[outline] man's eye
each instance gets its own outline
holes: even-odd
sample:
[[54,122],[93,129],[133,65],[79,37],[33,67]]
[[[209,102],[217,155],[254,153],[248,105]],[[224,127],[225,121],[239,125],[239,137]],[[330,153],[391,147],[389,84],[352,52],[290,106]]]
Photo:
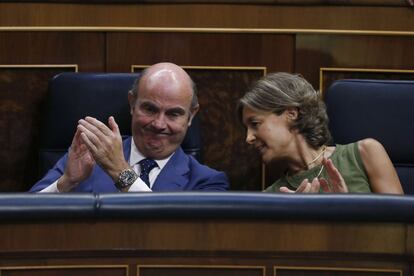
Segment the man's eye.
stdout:
[[173,118],[177,118],[182,116],[186,113],[184,111],[178,110],[172,110],[168,112],[165,114],[169,117],[175,119]]
[[141,110],[144,110],[142,111],[148,114],[154,114],[158,111],[157,110],[156,108],[152,106],[145,105],[141,107]]
[[177,117],[181,115],[181,114],[177,112],[174,112],[167,114],[171,117]]

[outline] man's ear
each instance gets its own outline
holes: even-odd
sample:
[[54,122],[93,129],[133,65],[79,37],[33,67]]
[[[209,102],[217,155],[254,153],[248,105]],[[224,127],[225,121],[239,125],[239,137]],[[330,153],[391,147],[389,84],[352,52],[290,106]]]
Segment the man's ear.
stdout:
[[193,119],[199,110],[199,106],[197,103],[197,105],[191,108],[190,111],[190,115],[188,123],[188,126],[190,126],[192,122]]
[[299,110],[295,107],[288,107],[287,109],[286,107],[285,114],[286,112],[286,116],[290,121],[294,121],[297,120],[298,116],[299,116],[298,111]]
[[133,111],[135,107],[136,97],[131,90],[130,92],[129,90],[128,95],[128,100],[130,108],[130,113],[132,116],[133,112]]

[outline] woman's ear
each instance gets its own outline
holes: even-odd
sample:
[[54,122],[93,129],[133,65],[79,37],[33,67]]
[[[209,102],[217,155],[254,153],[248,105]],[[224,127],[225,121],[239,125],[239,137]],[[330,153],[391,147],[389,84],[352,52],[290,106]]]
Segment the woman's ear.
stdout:
[[298,109],[295,107],[289,107],[285,110],[287,118],[292,121],[293,121],[297,120],[298,116]]

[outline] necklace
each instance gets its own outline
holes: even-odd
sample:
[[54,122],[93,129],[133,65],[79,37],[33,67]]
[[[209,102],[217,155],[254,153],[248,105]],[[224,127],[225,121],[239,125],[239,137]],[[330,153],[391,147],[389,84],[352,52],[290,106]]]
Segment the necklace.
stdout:
[[309,166],[316,162],[318,160],[319,160],[320,157],[323,156],[326,151],[327,148],[326,145],[324,145],[322,151],[311,161],[307,164],[308,169],[309,167]]
[[319,177],[321,174],[324,168],[324,165],[322,164],[321,168],[316,176],[316,178],[320,178]]
[[[289,177],[288,172],[286,172],[284,178],[287,184],[292,187],[296,189],[297,189],[299,185],[306,177],[302,175],[294,175],[290,176]],[[321,176],[324,169],[324,165],[322,164],[320,169],[318,170],[316,175],[314,178],[320,179],[318,178]],[[313,178],[312,177],[310,181],[312,181]],[[317,168],[315,167],[314,167],[315,169]]]
[[[326,145],[324,145],[322,150],[312,161],[307,164],[307,168],[308,167],[314,163],[322,157],[326,151],[327,148]],[[295,178],[296,175],[289,176],[289,172],[287,171],[286,170],[285,177],[286,181],[292,186],[292,180],[296,179],[296,181],[295,182],[299,180],[296,176]],[[321,167],[318,171],[315,177],[318,178],[320,177],[324,169],[324,165],[322,164],[321,163]],[[314,169],[312,168],[313,170],[317,168],[315,166]],[[298,177],[300,177],[299,175]]]

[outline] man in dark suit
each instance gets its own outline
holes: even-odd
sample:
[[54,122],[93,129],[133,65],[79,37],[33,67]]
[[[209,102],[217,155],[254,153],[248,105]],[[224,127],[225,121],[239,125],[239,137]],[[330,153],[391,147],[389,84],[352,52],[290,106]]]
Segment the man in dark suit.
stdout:
[[192,157],[184,153],[180,146],[185,136],[186,132],[199,108],[197,97],[192,80],[183,69],[173,63],[158,63],[145,70],[128,95],[132,120],[132,136],[122,141],[118,126],[113,117],[108,118],[108,126],[94,118],[88,117],[80,120],[70,148],[68,153],[57,162],[53,169],[48,172],[45,177],[38,182],[32,187],[31,192],[112,192],[121,191],[125,192],[140,191],[220,190],[228,190],[228,180],[224,173],[212,169],[200,164]]

